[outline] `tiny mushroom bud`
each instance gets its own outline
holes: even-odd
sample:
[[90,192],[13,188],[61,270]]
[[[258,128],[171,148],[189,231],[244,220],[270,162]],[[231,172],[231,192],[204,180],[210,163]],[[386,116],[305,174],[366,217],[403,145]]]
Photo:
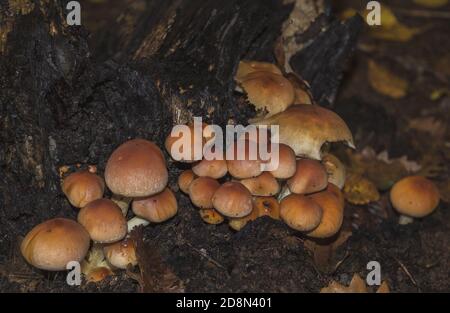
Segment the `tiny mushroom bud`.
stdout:
[[323,209],[323,214],[322,219],[319,225],[313,230],[306,234],[310,237],[315,238],[326,238],[331,237],[337,233],[340,229],[343,221],[344,211],[344,197],[342,193],[339,188],[330,183],[326,190],[316,193],[309,195],[308,197],[319,205]]
[[258,145],[256,142],[249,140],[236,140],[232,146],[228,147],[227,154],[227,162],[228,170],[231,176],[238,179],[242,179],[254,177],[259,176],[262,172],[262,166],[261,161],[258,154]]
[[411,222],[413,218],[421,218],[430,214],[435,210],[439,203],[440,199],[440,195],[439,191],[433,182],[422,176],[408,176],[395,183],[390,192],[390,199],[393,206],[401,215],[400,220],[400,224],[407,224]]
[[278,182],[271,173],[267,172],[263,172],[262,174],[254,178],[249,178],[241,180],[241,183],[250,191],[252,195],[257,196],[272,196],[277,194],[280,190],[280,186]]
[[289,145],[294,151],[297,156],[307,157],[313,159],[321,160],[322,155],[321,148],[325,142],[344,142],[352,148],[354,148],[353,137],[346,123],[334,112],[316,105],[292,105],[286,110],[271,117],[260,119],[254,122],[255,125],[262,125],[266,126],[279,125],[279,142]]
[[306,232],[310,231],[314,229],[320,224],[322,217],[323,212],[321,207],[316,203],[312,200],[303,195],[291,194],[282,200],[280,204],[280,215],[283,221],[290,227],[294,229],[299,231]]
[[267,112],[267,117],[268,117],[286,110],[295,101],[295,91],[290,81],[281,75],[268,72],[258,71],[260,72],[254,72],[246,75],[240,85],[247,95],[249,102],[253,104],[257,110],[263,111]]
[[269,171],[275,178],[282,179],[287,179],[291,177],[295,174],[297,165],[296,161],[296,157],[294,151],[288,146],[284,144],[279,144],[279,162],[278,166],[275,170]]
[[180,175],[178,178],[178,185],[180,189],[183,193],[188,194],[189,192],[189,187],[196,177],[196,176],[193,171],[189,169],[190,170],[184,170]]
[[153,195],[162,191],[168,183],[168,173],[164,156],[162,152],[157,145],[152,142],[141,139],[133,139],[124,143],[115,150],[110,157],[106,165],[105,174],[106,183],[109,189],[115,194],[127,197],[145,197]]
[[223,217],[220,213],[213,209],[201,209],[200,208],[199,213],[203,221],[209,224],[215,225],[220,224],[224,221],[224,215]]
[[63,218],[55,218],[42,223],[36,226],[26,235],[21,244],[21,252],[26,261],[32,265],[40,269],[50,271],[57,271],[66,270],[67,264],[71,261],[81,262],[87,254],[90,244],[90,239],[88,233],[83,226],[74,221]]
[[140,198],[135,199],[132,203],[132,210],[136,215],[154,223],[160,223],[165,221],[175,216],[178,210],[178,206],[176,198],[173,192],[169,188],[165,188],[161,193],[148,197]]
[[104,182],[102,178],[86,170],[82,171],[78,171],[71,174],[65,178],[62,184],[62,189],[69,201],[74,207],[79,208],[83,207],[91,201],[99,199],[103,197],[104,190],[105,186]]
[[328,176],[328,182],[333,184],[340,189],[344,187],[346,179],[346,169],[344,164],[335,156],[333,154],[327,153],[322,157],[322,162],[326,169]]
[[134,266],[137,265],[136,248],[135,244],[133,240],[129,238],[125,238],[124,240],[111,244],[104,246],[104,253],[107,260],[110,264],[117,268],[126,269],[128,265]]
[[288,180],[287,184],[291,192],[298,194],[307,194],[317,192],[322,190],[327,187],[328,181],[327,173],[325,168],[319,161],[306,159],[298,159],[297,162],[297,167],[295,175]]
[[252,209],[252,198],[251,194],[245,186],[238,182],[227,182],[221,186],[217,190],[214,195],[212,200],[214,208],[220,213],[228,217],[242,217],[247,215],[251,213]]
[[280,75],[282,75],[282,73],[280,69],[274,64],[266,62],[255,61],[247,60],[242,60],[239,64],[237,72],[235,76],[235,80],[238,82],[242,82],[250,73],[262,71],[264,72],[268,72]]
[[78,222],[85,227],[93,241],[100,243],[112,243],[120,240],[127,234],[127,223],[119,206],[109,199],[98,199],[88,204],[88,205],[81,209],[78,215]]
[[214,195],[216,191],[220,186],[219,182],[213,178],[207,177],[199,177],[192,182],[189,188],[189,195],[192,202],[196,207],[203,209],[213,209],[213,204],[212,200]]

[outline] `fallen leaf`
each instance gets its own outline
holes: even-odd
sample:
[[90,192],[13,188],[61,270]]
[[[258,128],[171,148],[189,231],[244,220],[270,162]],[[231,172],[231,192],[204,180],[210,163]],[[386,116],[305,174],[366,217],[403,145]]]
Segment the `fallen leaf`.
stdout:
[[431,8],[438,8],[446,5],[447,3],[448,5],[448,0],[413,0],[413,2],[424,7]]
[[357,205],[362,205],[367,204],[373,201],[377,201],[380,199],[380,195],[375,185],[369,180],[358,174],[350,173],[347,177],[343,190],[345,199],[350,203]]
[[411,119],[409,122],[409,128],[423,132],[429,133],[431,135],[436,138],[441,138],[446,135],[447,128],[447,124],[433,117],[429,116],[430,117],[422,117]]
[[408,82],[402,78],[392,72],[386,68],[378,64],[374,60],[369,60],[368,65],[368,79],[371,86],[374,89],[379,93],[390,97],[394,99],[398,99],[402,98],[407,95],[408,86]]
[[382,283],[376,292],[377,293],[390,293],[390,289],[386,281],[383,281]]
[[[320,293],[368,293],[368,289],[366,283],[358,274],[354,274],[354,275],[348,287],[341,284],[333,280],[328,286],[321,289]],[[389,287],[386,281],[383,281],[376,293],[390,293]]]

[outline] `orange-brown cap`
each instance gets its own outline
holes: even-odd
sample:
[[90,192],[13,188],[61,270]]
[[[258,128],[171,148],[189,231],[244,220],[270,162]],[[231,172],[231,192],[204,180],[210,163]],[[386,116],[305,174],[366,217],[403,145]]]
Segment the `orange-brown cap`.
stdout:
[[192,182],[189,188],[189,195],[192,202],[196,207],[203,209],[213,209],[213,204],[212,199],[216,191],[220,186],[219,182],[213,178],[207,177],[199,177]]
[[165,221],[175,216],[178,210],[178,206],[176,198],[173,192],[169,188],[165,188],[161,193],[148,197],[140,198],[133,200],[132,205],[132,209],[134,213],[138,216],[143,218],[151,222],[160,223]]
[[280,204],[280,215],[283,221],[290,227],[296,230],[304,232],[310,231],[316,228],[320,224],[322,217],[323,212],[321,207],[317,203],[310,199],[305,196],[296,194],[291,194],[282,200]]
[[224,220],[224,215],[223,217],[220,213],[213,209],[201,209],[200,208],[199,213],[202,219],[205,223],[214,225],[221,224]]
[[127,234],[127,222],[119,206],[109,199],[99,199],[91,202],[79,211],[78,218],[78,222],[85,227],[93,241],[101,243],[112,243],[121,240]]
[[327,173],[325,168],[319,161],[306,159],[298,159],[297,162],[297,166],[295,175],[288,180],[287,184],[291,192],[298,194],[307,194],[312,193],[323,190],[327,187],[328,182],[328,178]]
[[326,142],[344,142],[349,146],[354,148],[353,137],[346,123],[334,112],[316,105],[292,105],[286,110],[271,117],[265,118],[254,122],[255,125],[279,125],[279,142],[289,145],[294,151],[296,155],[314,159],[320,160],[322,155],[321,150],[322,145]]
[[262,174],[258,176],[253,178],[249,178],[241,180],[241,183],[250,191],[252,195],[257,196],[272,196],[277,194],[280,190],[280,186],[278,182],[271,173],[267,172],[263,172]]
[[395,183],[390,192],[390,199],[393,206],[398,212],[409,217],[420,218],[430,214],[435,210],[439,203],[440,199],[439,191],[433,182],[422,176],[408,176]]
[[196,176],[193,171],[189,169],[190,170],[184,170],[180,175],[178,178],[178,185],[181,191],[188,195],[189,191],[189,187],[196,177]]
[[238,182],[227,182],[218,188],[213,197],[213,205],[216,210],[220,213],[228,217],[242,217],[247,215],[251,213],[252,209],[252,198],[251,194],[245,186]]
[[271,63],[266,62],[246,60],[242,60],[239,64],[236,75],[235,74],[235,79],[237,82],[241,82],[245,79],[247,75],[251,73],[260,71],[269,72],[280,75],[282,75],[282,73],[280,69],[275,65]]
[[312,231],[307,234],[309,237],[318,238],[327,238],[332,236],[336,234],[340,229],[343,221],[344,211],[344,198],[340,189],[333,185],[334,184],[329,184],[326,190],[316,193],[309,195],[308,197],[315,202],[322,208],[323,212],[322,220],[318,226]]
[[75,172],[71,174],[65,178],[62,184],[62,189],[71,204],[76,208],[80,208],[92,201],[103,197],[104,190],[105,186],[103,179],[97,175],[90,172],[86,170],[82,170],[84,171]]
[[286,110],[294,101],[295,97],[295,91],[290,81],[285,78],[281,75],[268,72],[259,71],[251,73],[245,76],[243,80],[240,84],[244,91],[246,92],[249,102],[253,104],[257,110],[267,112],[267,116],[270,116]]
[[128,265],[134,266],[137,265],[136,246],[133,240],[129,238],[125,238],[124,240],[111,244],[105,245],[103,249],[104,250],[104,254],[108,262],[115,267],[123,269],[126,269]]
[[287,179],[291,177],[295,174],[297,165],[296,161],[296,157],[294,151],[288,146],[284,144],[278,144],[279,154],[279,162],[278,166],[275,170],[269,171],[275,178],[282,179]]
[[113,193],[127,197],[146,197],[161,192],[167,184],[168,180],[168,173],[165,160],[162,152],[157,145],[152,142],[142,139],[134,139],[126,142],[119,146],[111,155],[106,165],[105,174],[105,178],[107,186]]
[[[261,161],[259,157],[257,147],[259,146],[256,142],[249,140],[237,140],[228,148],[226,158],[227,156],[227,162],[228,170],[231,176],[238,179],[242,179],[259,176],[262,172],[262,168]],[[253,151],[253,154],[250,152]]]
[[214,160],[210,160],[204,159],[193,165],[192,170],[195,175],[202,177],[210,177],[216,179],[221,178],[227,174],[228,170],[226,159],[222,159]]
[[90,244],[90,239],[88,233],[83,226],[74,221],[63,218],[56,218],[44,222],[36,226],[26,235],[21,244],[21,252],[27,262],[40,269],[51,271],[56,271],[65,270],[68,263],[72,261],[81,262],[87,254]]

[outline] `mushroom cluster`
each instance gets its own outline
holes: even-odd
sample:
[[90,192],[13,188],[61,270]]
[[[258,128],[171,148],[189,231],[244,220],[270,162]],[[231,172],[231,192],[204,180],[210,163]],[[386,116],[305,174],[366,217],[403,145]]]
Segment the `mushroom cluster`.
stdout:
[[[77,221],[64,218],[57,218],[46,221],[34,227],[25,237],[21,245],[21,251],[26,261],[37,268],[50,271],[58,271],[65,270],[68,263],[72,261],[81,262],[83,272],[89,281],[98,281],[111,274],[113,269],[123,269],[137,264],[135,244],[128,234],[135,226],[166,221],[177,213],[177,201],[172,191],[167,187],[168,173],[164,156],[159,147],[151,141],[140,139],[134,139],[121,144],[109,157],[104,172],[105,180],[92,171],[83,170],[72,173],[63,179],[62,190],[72,206],[78,209]],[[127,221],[128,206],[132,202],[134,217]],[[111,199],[104,198],[105,182],[112,195]]]

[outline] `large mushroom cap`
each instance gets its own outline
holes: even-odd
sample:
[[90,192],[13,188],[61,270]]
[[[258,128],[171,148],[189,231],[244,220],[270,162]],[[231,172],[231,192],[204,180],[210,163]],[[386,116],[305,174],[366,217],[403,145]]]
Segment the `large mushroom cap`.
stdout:
[[284,222],[290,227],[296,230],[305,232],[310,231],[317,227],[320,223],[322,218],[323,210],[317,203],[303,195],[291,194],[282,200],[280,204],[280,215]]
[[152,142],[142,139],[134,139],[126,142],[119,146],[111,155],[106,165],[105,174],[105,178],[107,186],[113,193],[127,197],[146,197],[161,192],[167,184],[168,180],[168,173],[164,157],[158,146]]
[[178,206],[176,198],[173,192],[169,188],[165,188],[161,193],[147,197],[136,199],[132,202],[132,209],[134,213],[138,216],[143,218],[151,222],[160,223],[165,221],[175,216],[178,210]]
[[242,217],[247,215],[252,212],[252,198],[251,194],[245,186],[238,182],[227,182],[221,186],[217,190],[214,195],[212,200],[214,208],[220,213],[226,216],[231,217]]
[[268,72],[259,71],[251,73],[244,77],[244,80],[240,83],[244,91],[246,92],[249,102],[253,104],[257,110],[263,110],[267,111],[267,116],[271,116],[285,110],[294,102],[295,96],[295,91],[290,81],[285,78],[281,75]]
[[80,210],[78,217],[78,222],[86,228],[92,240],[101,243],[111,243],[123,239],[127,232],[127,223],[125,217],[124,217],[120,208],[116,203],[108,199],[98,199],[90,203]]
[[25,237],[21,244],[21,252],[28,263],[40,269],[51,271],[56,271],[65,270],[67,264],[71,261],[81,262],[87,254],[90,244],[90,240],[88,232],[81,225],[74,221],[63,218],[55,218],[42,223],[34,227]]
[[288,145],[293,149],[297,156],[302,156],[313,159],[321,160],[321,147],[326,142],[344,142],[349,146],[354,148],[353,136],[345,122],[334,112],[316,105],[293,105],[283,112],[268,118],[252,123],[256,125],[279,125],[279,136],[280,142]]
[[397,182],[392,188],[390,192],[390,197],[393,207],[400,213],[407,216],[418,218],[428,215],[433,212],[438,205],[440,200],[440,196],[439,191],[433,182],[422,176],[408,176]]
[[72,173],[63,180],[62,189],[69,201],[74,207],[79,208],[83,207],[90,202],[94,200],[99,199],[103,197],[104,189],[105,185],[103,179],[97,175],[86,170]]

